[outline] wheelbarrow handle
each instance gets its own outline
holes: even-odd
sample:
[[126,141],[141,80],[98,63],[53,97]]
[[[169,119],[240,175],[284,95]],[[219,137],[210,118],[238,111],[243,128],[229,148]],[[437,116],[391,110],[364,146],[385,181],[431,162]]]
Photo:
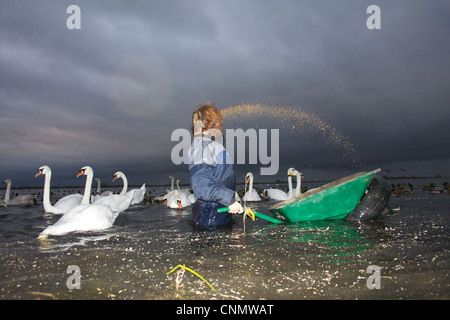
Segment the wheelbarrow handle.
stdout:
[[[255,217],[268,221],[275,224],[280,224],[284,223],[284,221],[274,218],[258,212],[254,211],[253,212],[255,216]],[[221,207],[223,208],[218,208],[218,213],[224,213],[229,211],[229,208],[227,207]]]

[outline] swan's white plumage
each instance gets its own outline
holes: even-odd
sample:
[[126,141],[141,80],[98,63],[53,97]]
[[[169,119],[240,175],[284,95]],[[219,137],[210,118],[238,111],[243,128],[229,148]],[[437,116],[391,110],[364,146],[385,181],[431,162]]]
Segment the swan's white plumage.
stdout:
[[289,199],[289,197],[287,193],[279,189],[269,188],[270,189],[265,189],[264,192],[267,192],[267,197],[273,200],[282,201]]
[[76,231],[87,231],[107,229],[112,226],[119,212],[114,212],[110,207],[104,204],[83,204],[74,208],[61,217],[56,223],[48,227],[40,233],[40,237],[47,235],[61,235]]
[[178,190],[174,190],[169,192],[163,197],[167,200],[166,205],[167,206],[171,208],[182,208],[181,201]]
[[73,194],[64,197],[59,200],[53,205],[54,209],[54,212],[50,211],[45,211],[55,213],[64,214],[67,212],[71,209],[80,204],[82,199],[82,195],[80,194]]
[[166,205],[170,207],[171,208],[183,208],[191,205],[191,199],[189,199],[189,195],[186,193],[180,190],[179,185],[179,180],[176,181],[177,188],[174,190],[168,193],[165,197],[167,201]]
[[128,190],[126,194],[131,200],[131,205],[138,204],[142,202],[144,198],[146,190],[146,187],[145,182],[141,187],[140,189],[133,189],[129,191]]
[[116,194],[112,194],[114,195],[105,196],[98,199],[93,202],[94,203],[100,203],[108,205],[113,211],[122,212],[128,209],[131,204],[131,198],[125,195]]

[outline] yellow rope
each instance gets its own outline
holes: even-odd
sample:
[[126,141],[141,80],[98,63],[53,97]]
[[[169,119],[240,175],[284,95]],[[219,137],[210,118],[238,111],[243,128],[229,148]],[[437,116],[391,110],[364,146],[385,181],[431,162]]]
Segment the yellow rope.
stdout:
[[244,219],[245,217],[245,216],[249,216],[252,220],[253,221],[255,221],[255,215],[251,208],[245,206],[244,209]]
[[244,246],[245,244],[246,226],[245,221],[247,216],[248,216],[253,220],[251,221],[255,221],[255,216],[253,212],[250,207],[248,207],[244,205],[243,220],[243,224],[244,230],[243,234],[244,240]]
[[182,268],[192,273],[198,277],[202,280],[214,291],[216,291],[204,278],[197,273],[191,269],[182,265],[177,265],[177,266],[167,273],[167,275],[168,275],[173,272],[178,268]]

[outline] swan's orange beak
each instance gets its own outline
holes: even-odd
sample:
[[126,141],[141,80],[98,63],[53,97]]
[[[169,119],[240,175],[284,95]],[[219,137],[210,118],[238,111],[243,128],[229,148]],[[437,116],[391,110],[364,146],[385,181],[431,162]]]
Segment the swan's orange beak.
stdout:
[[247,183],[249,183],[250,177],[247,177],[246,182]]
[[118,177],[114,176],[112,182],[114,182],[117,178]]
[[182,201],[177,200],[178,207],[181,209],[183,208],[181,202]]
[[42,174],[42,170],[38,169],[38,170],[35,176],[33,177],[35,178]]
[[79,176],[84,175],[85,171],[83,169],[81,170],[80,170],[76,177],[78,178]]

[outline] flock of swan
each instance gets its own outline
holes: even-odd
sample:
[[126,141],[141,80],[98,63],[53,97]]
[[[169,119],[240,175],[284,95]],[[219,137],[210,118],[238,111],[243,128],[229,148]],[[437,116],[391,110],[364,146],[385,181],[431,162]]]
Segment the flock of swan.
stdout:
[[[40,239],[53,235],[63,235],[71,232],[82,231],[102,230],[112,227],[119,213],[125,211],[131,206],[142,202],[146,193],[145,182],[140,189],[128,190],[128,182],[124,173],[118,170],[114,175],[113,182],[118,179],[123,179],[123,188],[119,194],[113,194],[109,190],[100,194],[100,178],[95,178],[97,185],[97,195],[91,195],[92,184],[94,177],[94,170],[89,166],[82,167],[76,177],[86,176],[86,180],[83,195],[78,193],[65,196],[52,205],[50,198],[51,168],[45,165],[39,168],[35,178],[41,175],[45,175],[43,198],[43,206],[46,213],[62,215],[55,223],[46,227],[39,235]],[[288,171],[288,193],[276,188],[264,189],[261,195],[253,187],[254,176],[250,171],[246,176],[246,182],[249,186],[241,200],[245,201],[262,201],[261,196],[278,201],[283,201],[298,196],[301,192],[301,182],[302,174],[292,167]],[[179,185],[180,180],[176,180],[170,175],[171,186],[166,193],[154,198],[154,200],[162,201],[170,208],[182,209],[191,205],[197,200],[191,189],[187,188],[181,189]],[[37,201],[33,195],[23,195],[10,199],[11,179],[6,179],[7,186],[4,200],[0,200],[0,205],[22,205],[33,204]],[[297,186],[293,190],[292,179],[294,175],[297,179]],[[241,201],[240,197],[235,193],[236,200]]]
[[127,191],[127,181],[125,175],[119,171],[114,174],[114,180],[118,178],[122,178],[124,182],[124,186],[120,194],[99,195],[91,199],[91,190],[94,173],[92,168],[88,166],[82,167],[76,177],[86,176],[84,195],[76,194],[69,195],[62,198],[52,205],[50,201],[50,192],[51,170],[48,166],[43,166],[38,169],[35,178],[41,175],[45,175],[43,202],[45,212],[63,215],[60,219],[52,225],[49,226],[40,233],[39,237],[43,238],[49,235],[61,235],[75,231],[81,231],[100,230],[108,228],[112,226],[119,213],[128,209],[130,205],[142,202],[146,191],[144,183],[140,189]]
[[[254,176],[250,171],[246,174],[245,179],[249,186],[243,196],[242,200],[235,191],[235,199],[240,202],[242,201],[246,202],[260,201],[262,200],[261,196],[267,198],[277,201],[283,201],[300,195],[301,191],[301,178],[303,178],[301,173],[293,168],[289,168],[287,173],[288,175],[288,192],[284,192],[283,190],[274,188],[264,189],[260,195],[257,190],[253,188]],[[182,208],[190,206],[192,204],[197,200],[191,189],[180,189],[179,184],[180,180],[176,180],[176,190],[174,187],[174,176],[168,176],[171,181],[171,187],[166,194],[155,198],[155,200],[161,201],[165,201],[167,206],[171,208]],[[293,188],[292,179],[294,175],[297,179],[297,183],[296,188]]]

